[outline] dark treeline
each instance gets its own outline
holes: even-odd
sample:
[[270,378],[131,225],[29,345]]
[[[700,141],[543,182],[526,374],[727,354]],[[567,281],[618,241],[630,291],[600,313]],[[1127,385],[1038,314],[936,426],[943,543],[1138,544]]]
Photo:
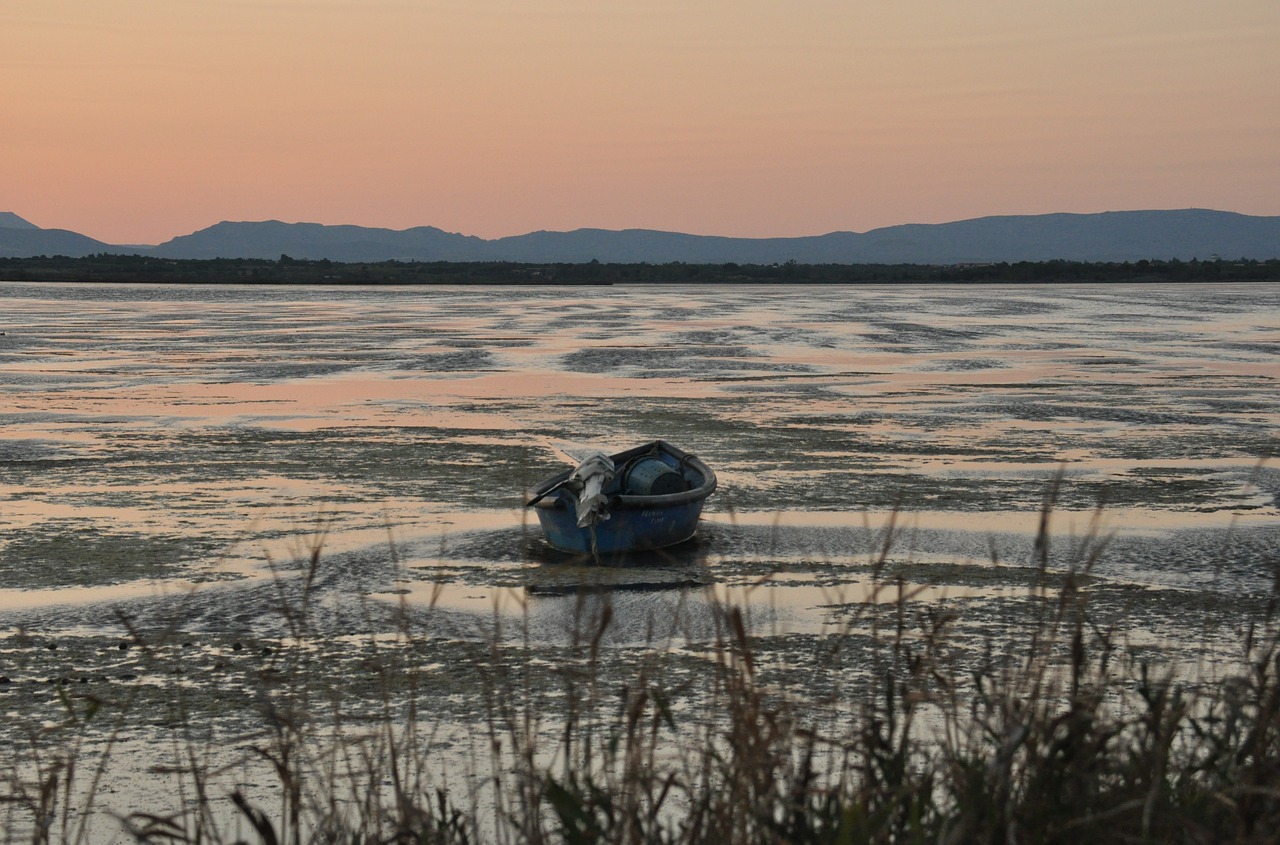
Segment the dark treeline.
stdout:
[[533,285],[544,284],[593,285],[644,283],[780,284],[920,283],[1225,282],[1280,281],[1280,260],[1143,260],[1135,262],[1054,261],[947,265],[895,264],[802,264],[791,261],[782,264],[608,263],[415,262],[395,261],[353,263],[295,259],[283,254],[279,259],[170,259],[139,255],[100,254],[77,258],[63,257],[0,258],[0,281],[126,282],[200,284],[322,284],[389,285],[451,284]]

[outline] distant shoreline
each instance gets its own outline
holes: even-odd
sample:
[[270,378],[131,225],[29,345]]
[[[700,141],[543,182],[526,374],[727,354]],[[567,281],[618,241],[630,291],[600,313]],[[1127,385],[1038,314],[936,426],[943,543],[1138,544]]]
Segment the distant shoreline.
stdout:
[[1280,282],[1280,260],[1091,262],[1059,261],[950,265],[891,264],[782,264],[598,263],[424,262],[418,261],[346,262],[292,259],[169,259],[147,256],[102,254],[80,258],[62,257],[0,258],[0,282],[55,282],[74,283],[290,285],[307,286],[431,286],[435,285],[602,286],[617,284],[723,284],[746,285],[833,284],[999,284]]

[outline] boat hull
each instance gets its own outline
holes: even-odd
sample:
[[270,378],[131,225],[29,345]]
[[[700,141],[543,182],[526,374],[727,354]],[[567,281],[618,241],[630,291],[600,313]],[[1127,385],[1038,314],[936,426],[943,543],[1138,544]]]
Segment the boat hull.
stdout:
[[573,495],[563,488],[552,495],[546,494],[567,478],[571,470],[549,477],[534,488],[530,498],[548,543],[556,549],[577,554],[605,556],[665,548],[690,539],[695,533],[705,500],[716,487],[715,473],[699,459],[663,441],[657,441],[610,456],[619,468],[638,458],[658,458],[685,478],[689,489],[665,495],[628,495],[620,490],[609,491],[609,518],[584,528],[577,527]]

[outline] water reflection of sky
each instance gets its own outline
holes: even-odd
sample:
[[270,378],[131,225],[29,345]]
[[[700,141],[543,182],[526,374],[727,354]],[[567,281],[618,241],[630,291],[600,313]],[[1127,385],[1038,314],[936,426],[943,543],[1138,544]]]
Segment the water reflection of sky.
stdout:
[[[1048,480],[1062,468],[1059,524],[1069,536],[1099,502],[1120,542],[1101,570],[1124,583],[1263,589],[1280,546],[1276,505],[1280,473],[1259,460],[1275,454],[1280,423],[1280,289],[1272,285],[1205,286],[681,288],[632,286],[603,289],[419,288],[331,289],[10,284],[0,286],[0,601],[15,610],[264,576],[263,559],[288,560],[317,519],[324,520],[325,549],[334,556],[372,554],[394,540],[408,590],[442,575],[467,588],[519,586],[543,566],[518,507],[521,490],[558,466],[551,441],[624,446],[660,435],[700,455],[718,470],[723,490],[709,502],[707,561],[714,579],[728,583],[780,569],[847,573],[855,586],[875,533],[851,534],[864,521],[882,525],[895,508],[909,515],[916,533],[899,538],[900,559],[985,567],[993,547],[1010,563],[1024,562]],[[794,579],[775,588],[787,607],[813,598]]]

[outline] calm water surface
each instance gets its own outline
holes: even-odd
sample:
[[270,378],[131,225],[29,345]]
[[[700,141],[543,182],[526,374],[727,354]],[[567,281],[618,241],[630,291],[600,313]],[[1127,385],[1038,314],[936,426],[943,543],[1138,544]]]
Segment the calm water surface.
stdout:
[[[1247,286],[406,288],[338,289],[0,284],[0,713],[0,744],[38,748],[69,701],[123,702],[109,792],[97,800],[108,842],[121,833],[110,812],[171,809],[172,790],[150,772],[165,741],[234,748],[273,679],[303,667],[348,714],[378,710],[386,692],[368,657],[402,661],[395,676],[462,744],[493,681],[486,643],[514,632],[528,644],[508,671],[552,689],[578,624],[613,614],[605,642],[620,678],[666,643],[668,683],[698,690],[723,598],[745,606],[764,682],[801,700],[840,700],[848,678],[874,670],[875,644],[860,633],[901,586],[914,619],[950,618],[956,659],[974,666],[1020,649],[1039,614],[1036,530],[1047,493],[1061,473],[1050,523],[1049,574],[1092,566],[1087,590],[1096,622],[1131,649],[1216,675],[1212,654],[1237,652],[1248,624],[1264,616],[1279,560],[1280,286]],[[562,451],[583,445],[620,448],[660,436],[702,456],[720,475],[696,543],[623,569],[583,570],[546,548],[521,508],[523,490],[563,465]],[[301,586],[313,550],[320,549],[308,600],[312,635],[301,642],[281,606],[303,607]],[[224,772],[240,790],[271,781],[261,773],[237,775],[243,760]],[[609,593],[574,591],[584,577],[620,588]]]
[[0,605],[12,624],[41,627],[62,619],[93,624],[95,606],[140,602],[199,583],[212,595],[306,556],[316,537],[364,595],[421,595],[427,582],[462,585],[443,600],[449,605],[488,604],[495,588],[536,586],[560,561],[541,545],[520,507],[523,489],[561,465],[558,445],[624,446],[661,436],[703,456],[721,476],[695,556],[702,580],[732,586],[773,571],[785,606],[818,605],[811,583],[855,583],[895,510],[900,511],[891,555],[932,584],[1000,562],[1025,565],[1039,510],[1055,471],[1065,473],[1053,525],[1067,557],[1102,504],[1102,530],[1115,535],[1098,571],[1108,579],[1150,587],[1265,591],[1278,556],[1280,467],[1265,462],[1280,442],[1280,290],[1276,286],[802,287],[784,289],[706,287],[334,289],[0,284]]

